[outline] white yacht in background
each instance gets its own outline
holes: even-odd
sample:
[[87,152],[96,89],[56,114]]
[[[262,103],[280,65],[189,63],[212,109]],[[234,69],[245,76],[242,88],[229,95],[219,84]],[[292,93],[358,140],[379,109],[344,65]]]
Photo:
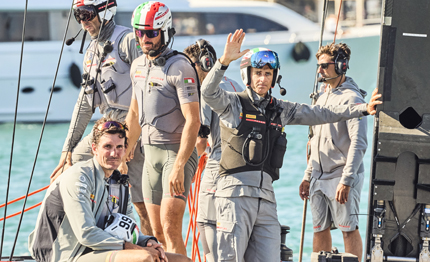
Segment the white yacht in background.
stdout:
[[[222,53],[228,33],[242,27],[247,34],[242,48],[265,47],[275,51],[279,54],[283,79],[281,85],[287,89],[287,94],[283,99],[300,102],[310,102],[309,95],[313,87],[317,62],[314,55],[317,50],[320,30],[318,25],[280,4],[253,1],[177,0],[162,0],[172,11],[174,26],[177,32],[174,38],[173,48],[181,51],[201,37],[208,40],[215,48],[219,57]],[[39,122],[43,121],[53,83],[72,0],[61,0],[53,1],[41,0],[33,1],[29,0],[28,9],[17,120],[21,122]],[[0,122],[11,122],[14,118],[15,104],[18,82],[21,46],[21,35],[25,4],[24,0],[2,2],[0,13],[0,55],[3,59],[0,65],[0,83],[3,101],[0,105]],[[78,53],[81,44],[79,38],[71,45],[64,48],[47,121],[52,122],[62,122],[69,121],[78,96],[80,87],[83,55]],[[354,32],[349,35],[345,31],[340,40],[351,46],[352,56],[349,73],[362,89],[371,90],[376,86],[377,66],[379,47],[379,30]],[[117,14],[115,18],[116,23],[130,27],[130,20],[133,9],[143,1],[117,0],[118,4]],[[239,59],[231,65],[226,74],[240,83]],[[80,27],[72,16],[66,38],[76,35]],[[333,41],[333,35],[327,32],[323,44]],[[278,86],[273,91],[276,96],[280,98]],[[297,45],[300,41],[305,45]],[[293,52],[297,48],[301,52]]]

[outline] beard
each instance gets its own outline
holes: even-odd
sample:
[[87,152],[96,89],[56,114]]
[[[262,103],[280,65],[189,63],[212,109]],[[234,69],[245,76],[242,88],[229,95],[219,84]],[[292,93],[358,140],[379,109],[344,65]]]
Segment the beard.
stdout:
[[161,45],[161,41],[160,41],[154,45],[153,43],[149,42],[143,43],[146,44],[151,44],[151,47],[147,49],[145,48],[141,48],[143,53],[146,55],[148,55],[150,51],[154,50],[155,51],[160,50],[162,43]]

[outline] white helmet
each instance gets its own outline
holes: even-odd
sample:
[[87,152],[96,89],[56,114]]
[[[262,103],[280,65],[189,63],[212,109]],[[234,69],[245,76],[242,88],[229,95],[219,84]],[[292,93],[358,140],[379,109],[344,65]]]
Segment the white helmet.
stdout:
[[270,69],[274,69],[273,78],[271,86],[273,88],[278,79],[280,66],[279,59],[277,53],[266,48],[254,48],[245,54],[241,61],[240,66],[241,77],[243,82],[246,86],[250,85],[251,81],[250,72],[251,67],[258,68],[262,68],[266,65],[269,65]]
[[124,240],[133,244],[137,244],[139,236],[139,230],[137,226],[135,221],[131,218],[125,215],[118,213],[114,213],[107,222],[104,231],[105,231],[118,238]]
[[[114,15],[116,14],[117,4],[116,0],[74,0],[73,5],[73,9],[77,9],[80,7],[86,6],[94,8],[94,10],[99,17],[99,18],[100,23],[103,19],[107,20],[111,20]],[[106,9],[106,3],[108,4],[108,8]],[[79,20],[78,23],[80,23]],[[106,14],[105,13],[106,10]]]
[[151,1],[140,4],[134,11],[131,20],[131,24],[134,30],[158,30],[158,29],[162,31],[162,45],[166,45],[170,42],[170,38],[174,36],[174,30],[172,27],[172,17],[170,9],[164,4],[160,2],[154,1]]

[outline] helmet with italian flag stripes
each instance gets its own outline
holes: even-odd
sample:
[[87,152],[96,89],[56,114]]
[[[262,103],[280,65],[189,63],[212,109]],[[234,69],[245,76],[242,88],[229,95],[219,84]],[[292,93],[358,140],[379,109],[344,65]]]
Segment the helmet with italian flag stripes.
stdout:
[[[116,13],[117,5],[117,4],[116,0],[74,0],[73,3],[73,9],[77,9],[78,7],[85,6],[90,6],[94,8],[99,17],[99,21],[106,20],[111,20]],[[106,5],[107,3],[107,7],[106,9]]]
[[174,35],[174,30],[172,27],[172,17],[170,9],[164,4],[160,2],[154,1],[149,1],[141,4],[134,10],[131,20],[131,24],[134,29],[141,30],[161,30],[162,36],[162,44],[166,45],[170,42],[170,38]]
[[273,88],[278,79],[280,66],[279,59],[277,53],[266,48],[254,48],[245,54],[241,61],[240,66],[241,77],[244,84],[248,87],[251,83],[251,67],[260,69],[267,65],[268,65],[270,69],[273,69],[273,77],[271,87]]

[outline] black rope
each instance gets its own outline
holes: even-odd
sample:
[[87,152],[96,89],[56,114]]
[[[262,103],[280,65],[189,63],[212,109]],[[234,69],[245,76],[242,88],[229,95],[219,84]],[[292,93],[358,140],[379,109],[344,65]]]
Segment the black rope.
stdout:
[[0,246],[0,259],[1,261],[5,232],[5,227],[6,223],[8,195],[9,195],[10,185],[11,172],[13,156],[14,142],[16,129],[16,125],[18,105],[19,98],[20,86],[22,68],[22,64],[24,44],[25,30],[27,11],[28,4],[28,0],[26,0],[26,3],[24,13],[23,27],[22,38],[22,42],[20,58],[18,81],[16,100],[15,110],[14,117],[14,122],[12,135],[12,139],[10,159],[8,177],[6,193],[6,197],[5,204],[6,202],[4,213],[4,218],[2,230],[2,234]]
[[[70,19],[73,6],[73,0],[72,3],[69,13],[68,20],[66,25],[66,29],[64,34],[62,46],[54,78],[46,111],[39,140],[38,146],[36,152],[35,158],[29,181],[27,190],[22,209],[15,238],[9,259],[11,262],[13,256],[17,241],[24,214],[25,207],[30,189],[31,184],[33,176],[41,143],[48,114],[51,102],[56,81],[61,60],[64,48],[64,44],[66,40],[67,33],[70,22]],[[25,15],[24,18],[25,20]]]

